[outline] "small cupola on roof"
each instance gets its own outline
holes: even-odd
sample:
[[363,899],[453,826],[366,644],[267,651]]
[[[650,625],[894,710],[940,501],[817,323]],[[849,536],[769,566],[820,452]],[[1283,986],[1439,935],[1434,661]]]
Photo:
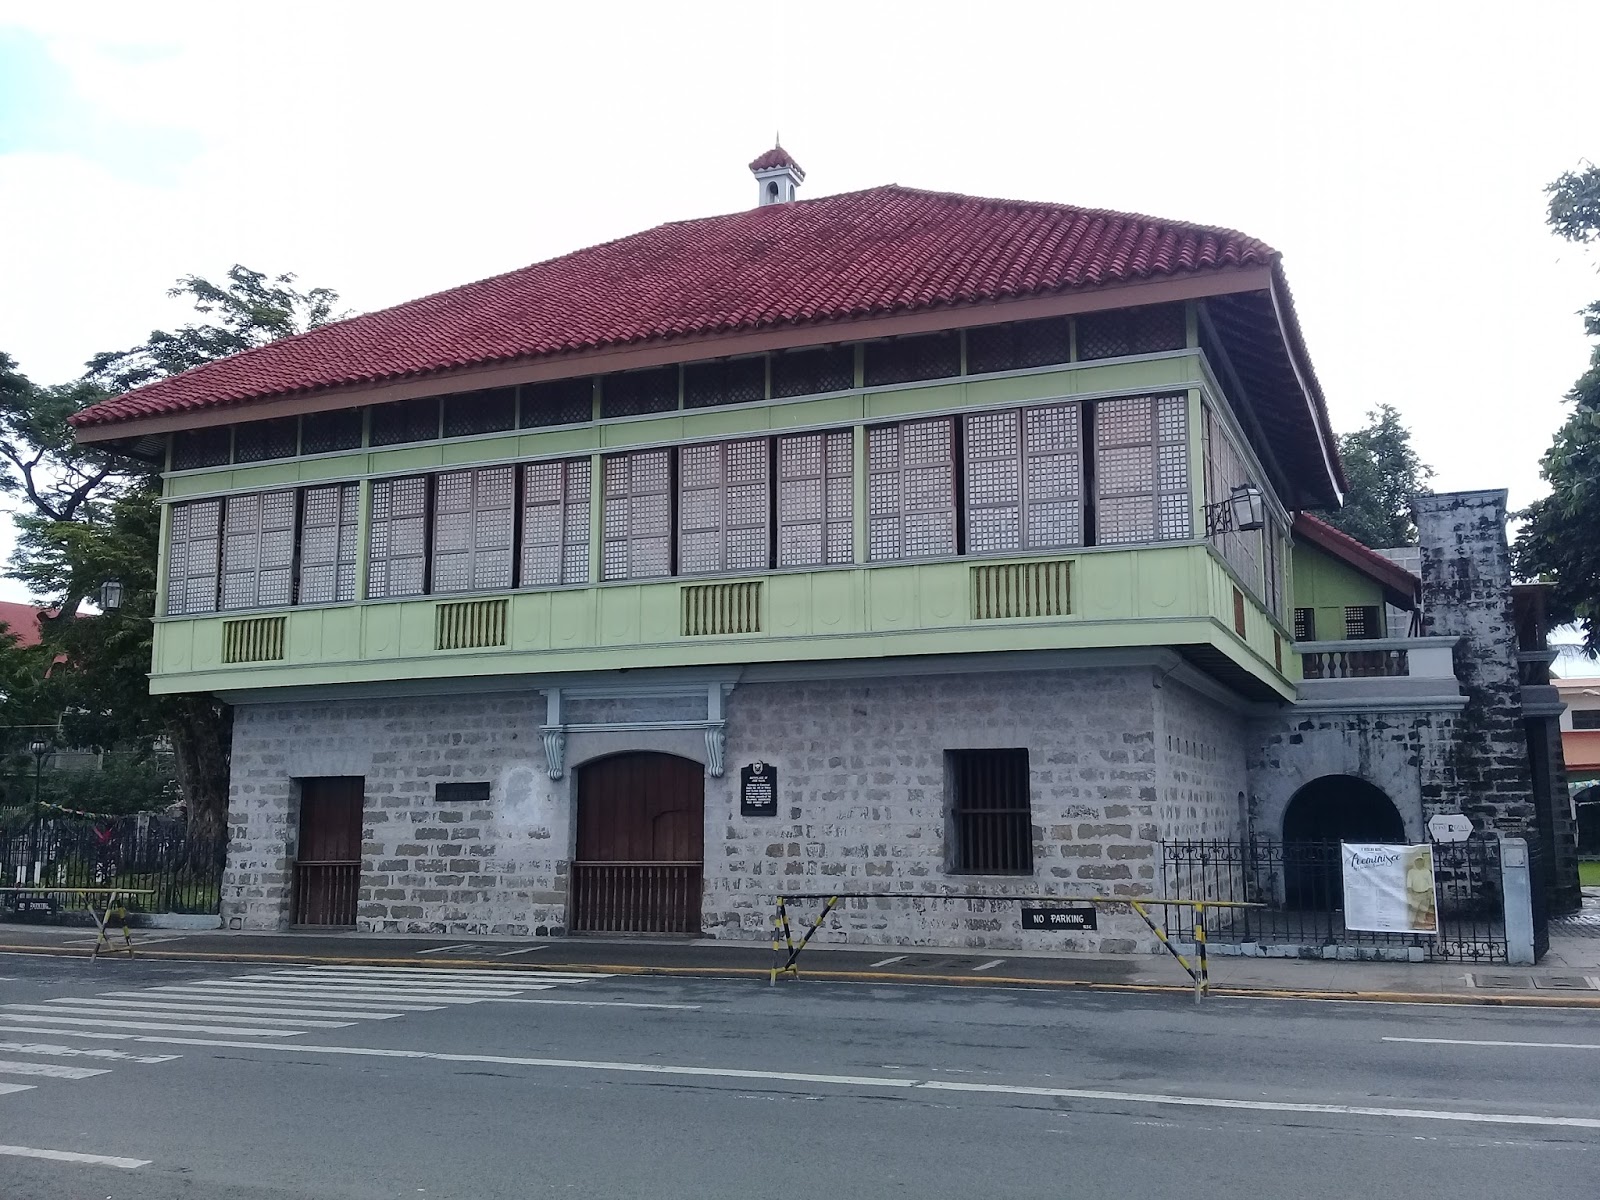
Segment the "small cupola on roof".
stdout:
[[777,143],[748,165],[758,182],[759,192],[758,206],[788,202],[794,199],[798,188],[805,178],[805,173],[799,164]]

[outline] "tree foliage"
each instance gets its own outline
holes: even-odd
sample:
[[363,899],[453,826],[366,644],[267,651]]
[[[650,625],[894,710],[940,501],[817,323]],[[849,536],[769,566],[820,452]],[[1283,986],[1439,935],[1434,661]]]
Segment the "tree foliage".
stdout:
[[[147,755],[159,744],[169,745],[195,837],[220,835],[226,815],[231,711],[211,696],[150,696],[148,685],[157,584],[160,480],[152,468],[75,443],[66,418],[88,403],[312,327],[331,318],[338,294],[328,289],[296,290],[293,275],[271,276],[235,265],[221,285],[198,276],[183,276],[169,294],[189,298],[203,319],[171,331],[157,330],[136,347],[95,355],[81,380],[54,387],[36,385],[17,372],[13,359],[0,357],[0,489],[27,501],[14,516],[19,535],[10,574],[58,603],[59,614],[45,623],[46,658],[61,657],[29,696],[36,709],[49,710],[72,746],[102,749],[127,746]],[[121,609],[80,620],[79,608],[110,577],[124,583]],[[8,654],[0,649],[0,685]]]
[[[1600,344],[1595,343],[1589,365],[1566,396],[1573,407],[1541,461],[1542,474],[1552,491],[1519,514],[1524,523],[1515,547],[1517,568],[1523,576],[1548,578],[1554,582],[1553,609],[1560,615],[1580,621],[1589,652],[1600,652]],[[1582,245],[1600,240],[1600,167],[1589,164],[1564,174],[1549,186],[1548,224],[1561,238]],[[1600,301],[1588,306],[1579,313],[1588,337],[1600,339]]]
[[1380,548],[1412,544],[1417,534],[1410,513],[1412,498],[1424,489],[1434,473],[1413,450],[1410,433],[1393,407],[1384,403],[1368,413],[1366,426],[1340,437],[1339,450],[1349,485],[1343,509],[1323,516],[1325,520],[1369,547]]

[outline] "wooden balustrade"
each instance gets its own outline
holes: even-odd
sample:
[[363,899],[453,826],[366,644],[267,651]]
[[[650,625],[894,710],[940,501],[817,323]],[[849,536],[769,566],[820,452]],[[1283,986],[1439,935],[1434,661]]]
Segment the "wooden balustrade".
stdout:
[[569,925],[573,932],[694,934],[701,932],[702,863],[696,862],[622,861],[586,862],[576,861],[571,864]]

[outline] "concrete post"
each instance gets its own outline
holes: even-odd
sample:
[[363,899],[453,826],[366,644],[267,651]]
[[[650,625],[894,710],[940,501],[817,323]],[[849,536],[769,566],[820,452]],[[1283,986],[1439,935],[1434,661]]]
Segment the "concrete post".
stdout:
[[1505,928],[1509,965],[1533,965],[1535,961],[1531,882],[1527,842],[1522,838],[1502,837],[1500,841]]

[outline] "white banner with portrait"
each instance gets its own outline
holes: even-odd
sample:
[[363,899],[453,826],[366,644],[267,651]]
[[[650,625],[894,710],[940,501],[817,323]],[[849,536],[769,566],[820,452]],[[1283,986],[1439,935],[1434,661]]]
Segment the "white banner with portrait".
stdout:
[[1346,929],[1382,932],[1438,934],[1438,920],[1432,845],[1407,846],[1341,843],[1344,902],[1344,921]]

